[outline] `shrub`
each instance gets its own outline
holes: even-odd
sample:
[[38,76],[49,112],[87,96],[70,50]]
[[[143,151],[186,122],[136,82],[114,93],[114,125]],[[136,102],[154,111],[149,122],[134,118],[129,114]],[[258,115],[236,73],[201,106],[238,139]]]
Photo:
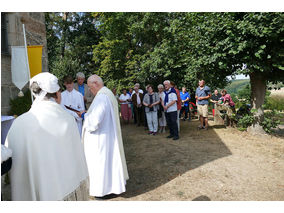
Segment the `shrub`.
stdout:
[[11,109],[10,110],[9,114],[12,115],[16,115],[18,116],[28,111],[31,107],[32,102],[31,99],[31,95],[30,90],[26,90],[28,91],[24,92],[24,96],[22,97],[16,97],[15,99],[11,99],[10,102]]
[[254,120],[254,116],[250,113],[251,114],[247,114],[237,120],[237,127],[241,130],[247,129],[247,127],[251,126],[253,124]]
[[[270,134],[271,133],[273,128],[275,128],[281,123],[281,119],[282,117],[280,113],[275,110],[270,111],[264,112],[264,120],[261,124],[262,128],[263,126],[264,131]],[[254,110],[249,111],[243,110],[243,112],[241,113],[237,113],[235,119],[237,122],[237,126],[240,131],[243,131],[247,129],[247,127],[251,126],[255,120],[255,118],[253,114],[254,112]]]
[[266,112],[264,114],[264,120],[261,124],[261,125],[263,128],[265,132],[270,133],[272,132],[272,128],[276,128],[280,123],[281,116],[280,113],[275,110],[270,111]]

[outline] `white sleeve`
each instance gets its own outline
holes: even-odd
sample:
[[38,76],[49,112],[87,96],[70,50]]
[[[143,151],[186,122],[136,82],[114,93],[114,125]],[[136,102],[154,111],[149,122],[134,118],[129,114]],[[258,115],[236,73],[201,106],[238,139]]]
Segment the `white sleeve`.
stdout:
[[83,95],[80,93],[80,111],[85,110],[84,99]]
[[102,94],[100,94],[95,100],[95,105],[91,112],[89,112],[87,113],[89,114],[85,115],[86,129],[86,130],[90,132],[96,131],[99,127],[100,123],[103,121],[105,114],[106,116],[107,109],[108,111],[110,106],[109,104],[110,102],[107,96]]

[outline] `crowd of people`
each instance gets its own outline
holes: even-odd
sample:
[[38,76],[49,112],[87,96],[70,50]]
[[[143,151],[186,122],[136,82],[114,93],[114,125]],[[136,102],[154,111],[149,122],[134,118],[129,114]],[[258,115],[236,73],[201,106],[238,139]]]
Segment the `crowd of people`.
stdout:
[[179,124],[180,112],[182,108],[185,115],[183,120],[187,119],[189,111],[188,109],[190,96],[186,91],[185,86],[182,94],[184,94],[182,100],[181,98],[179,90],[175,87],[174,82],[167,80],[162,83],[164,84],[159,84],[157,88],[158,92],[155,92],[155,88],[150,84],[146,86],[146,90],[145,92],[140,88],[140,84],[138,83],[135,84],[133,89],[129,88],[128,92],[125,87],[120,96],[116,93],[116,87],[112,90],[117,99],[120,104],[121,114],[122,121],[127,125],[133,119],[135,124],[138,126],[145,126],[149,130],[148,133],[150,135],[155,135],[159,133],[166,133],[166,126],[170,127],[169,128],[170,134],[167,138],[173,138],[173,140],[179,140]]
[[[143,126],[148,129],[148,135],[154,135],[161,133],[166,133],[166,126],[170,134],[166,138],[179,141],[180,135],[180,120],[191,120],[189,106],[192,98],[184,86],[180,92],[174,82],[167,80],[157,86],[157,90],[151,84],[147,85],[145,93],[140,87],[140,83],[136,83],[133,88],[122,90],[122,94],[118,95],[115,87],[111,90],[104,86],[103,80],[97,75],[90,76],[85,84],[85,74],[77,73],[77,84],[70,75],[64,78],[65,91],[61,92],[57,78],[49,73],[41,73],[30,79],[30,88],[35,99],[30,110],[17,118],[8,132],[6,142],[13,153],[13,162],[10,176],[12,200],[88,200],[88,195],[100,198],[114,194],[120,194],[126,191],[125,182],[129,179],[125,157],[121,132],[120,116],[125,125],[129,124],[132,119],[137,126]],[[228,93],[223,89],[220,95],[216,89],[211,96],[210,88],[205,85],[205,81],[201,80],[195,94],[197,110],[200,120],[199,129],[208,130],[208,106],[211,101],[215,106],[219,105],[234,108],[234,103]]]
[[132,119],[137,126],[144,126],[149,130],[148,134],[153,135],[166,132],[166,127],[167,125],[170,132],[169,138],[173,138],[173,140],[179,140],[180,124],[180,120],[191,120],[190,104],[197,105],[197,115],[199,116],[200,124],[197,128],[207,130],[208,128],[208,107],[212,102],[212,113],[214,118],[215,112],[215,106],[228,106],[233,109],[235,104],[230,96],[224,88],[219,94],[217,88],[212,95],[210,89],[207,85],[206,87],[204,80],[200,80],[197,88],[195,92],[195,98],[192,97],[185,86],[183,86],[180,92],[174,82],[166,80],[163,84],[159,84],[157,88],[157,92],[155,92],[155,88],[150,84],[146,86],[146,91],[140,90],[140,84],[136,83],[133,88],[126,89],[125,87],[122,91],[124,93],[119,96],[116,92],[116,87],[112,90],[118,101],[121,105],[121,116],[122,120],[125,124],[129,124]]

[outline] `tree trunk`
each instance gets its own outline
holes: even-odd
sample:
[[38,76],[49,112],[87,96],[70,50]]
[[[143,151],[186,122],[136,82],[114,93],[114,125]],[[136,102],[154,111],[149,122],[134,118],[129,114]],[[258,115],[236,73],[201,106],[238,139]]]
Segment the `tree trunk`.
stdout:
[[67,21],[68,13],[70,12],[64,12],[63,15],[62,19],[63,21],[62,37],[62,41],[61,52],[61,56],[63,59],[65,52],[66,36],[67,30]]
[[253,110],[255,110],[254,114],[255,118],[255,120],[252,126],[248,127],[248,131],[252,134],[265,134],[265,132],[260,124],[264,119],[264,112],[262,106],[264,103],[265,96],[266,92],[266,80],[261,72],[254,72],[250,74],[251,92],[251,105]]

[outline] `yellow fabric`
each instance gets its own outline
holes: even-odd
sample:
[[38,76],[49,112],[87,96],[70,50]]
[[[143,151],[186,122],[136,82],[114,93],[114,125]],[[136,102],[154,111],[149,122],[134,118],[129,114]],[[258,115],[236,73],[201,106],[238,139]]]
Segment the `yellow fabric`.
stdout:
[[29,64],[30,74],[30,78],[31,78],[36,75],[42,72],[42,50],[43,46],[29,46],[27,47],[28,55]]

